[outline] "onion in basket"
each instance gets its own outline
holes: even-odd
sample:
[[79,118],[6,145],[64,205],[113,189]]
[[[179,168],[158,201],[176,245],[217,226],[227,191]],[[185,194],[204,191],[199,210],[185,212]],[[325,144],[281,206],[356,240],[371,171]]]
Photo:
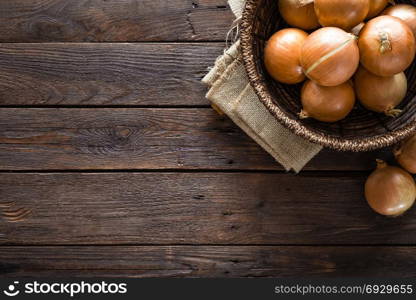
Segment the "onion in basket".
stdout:
[[413,174],[416,174],[416,134],[401,144],[398,148],[395,149],[394,154],[398,162],[404,169]]
[[379,160],[377,169],[368,178],[365,185],[365,196],[370,207],[378,213],[387,216],[399,216],[412,207],[416,198],[416,188],[414,179],[409,173],[398,167],[389,166],[384,162]]
[[370,7],[369,0],[315,0],[314,3],[315,11],[318,18],[319,23],[323,26],[330,26],[337,27],[341,28],[345,30],[349,30],[363,21],[367,17]]
[[313,2],[302,0],[279,0],[279,10],[283,18],[289,25],[300,28],[306,30],[317,29],[320,25],[316,16]]
[[389,0],[370,0],[369,3],[370,5],[368,15],[367,14],[367,19],[370,19],[375,17],[380,14],[387,5],[389,2]]
[[406,23],[411,29],[415,36],[416,36],[416,7],[406,4],[399,4],[390,7],[383,11],[382,15],[387,15],[399,18],[400,19]]
[[400,73],[410,66],[415,56],[415,39],[411,30],[404,22],[397,18],[389,16],[379,16],[369,21],[360,32],[358,44],[360,51],[360,60],[366,69],[375,74],[381,76],[391,76]]
[[299,29],[291,28],[287,28],[279,31],[273,35],[267,43],[264,54],[264,60],[265,66],[269,74],[276,80],[285,83],[292,84],[301,82],[306,78],[300,65],[300,55],[301,49],[308,35],[307,33]]
[[346,32],[341,29],[333,27],[327,27],[316,30],[308,37],[303,45],[300,59],[302,67],[307,77],[321,85],[326,86],[337,86],[349,80],[355,72],[359,64],[359,49],[358,49],[355,36]]
[[303,109],[299,115],[301,119],[309,118],[310,117],[323,122],[335,122],[343,119],[350,113],[354,106],[355,102],[355,96],[353,88],[349,82],[344,83],[338,86],[328,87],[321,86],[312,81],[308,80],[304,85],[301,92],[301,100]]
[[354,77],[354,85],[357,97],[364,107],[370,110],[388,115],[394,117],[401,113],[401,110],[396,109],[396,106],[405,98],[407,91],[407,78],[403,72],[389,77],[383,77],[373,74],[361,66]]

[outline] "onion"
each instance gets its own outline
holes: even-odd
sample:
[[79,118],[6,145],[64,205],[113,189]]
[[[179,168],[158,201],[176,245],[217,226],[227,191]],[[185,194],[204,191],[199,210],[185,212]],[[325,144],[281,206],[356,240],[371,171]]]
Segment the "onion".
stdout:
[[276,80],[285,83],[292,84],[301,82],[306,78],[300,65],[300,55],[301,49],[308,35],[307,33],[299,29],[290,28],[281,30],[274,34],[267,43],[264,54],[264,60],[265,66],[269,74]]
[[358,49],[355,36],[346,32],[341,29],[333,27],[327,27],[316,30],[308,37],[303,45],[300,59],[302,67],[307,77],[321,85],[326,86],[337,86],[349,80],[355,72],[359,64],[359,49]]
[[394,108],[405,98],[407,91],[407,80],[405,74],[402,72],[393,76],[385,77],[378,76],[371,73],[364,68],[360,67],[354,78],[354,84],[357,97],[365,108],[376,112],[383,113],[389,116],[397,116],[402,111]]
[[301,119],[304,119],[310,117],[323,122],[335,122],[343,119],[350,113],[354,106],[355,102],[355,96],[353,88],[349,82],[344,83],[338,86],[328,87],[321,86],[312,81],[307,81],[304,85],[301,92],[301,100],[303,107],[303,109],[299,115]]
[[319,27],[319,23],[315,13],[314,6],[313,2],[302,0],[279,0],[279,10],[284,20],[290,25],[299,28],[303,29],[308,30],[314,29]]
[[406,23],[410,28],[416,37],[416,9],[414,6],[406,4],[399,4],[390,7],[383,11],[383,15],[387,15],[399,18],[400,19]]
[[413,174],[416,174],[416,135],[414,135],[414,136],[408,139],[399,146],[394,152],[396,159],[398,162],[404,169]]
[[409,173],[398,167],[388,166],[384,161],[378,161],[378,168],[368,178],[365,185],[365,196],[370,207],[378,213],[387,216],[398,216],[402,214],[406,211],[413,205],[416,198],[416,186],[413,178]]
[[369,11],[370,5],[368,0],[315,0],[314,3],[315,11],[318,18],[319,23],[323,26],[330,26],[337,27],[341,28],[345,30],[349,30],[363,21],[366,17]]
[[411,30],[404,22],[397,18],[389,16],[379,16],[369,21],[360,32],[358,44],[360,51],[361,63],[371,72],[380,76],[391,76],[400,73],[410,66],[415,56],[415,39]]
[[389,0],[370,0],[369,3],[370,5],[368,15],[367,14],[367,19],[370,19],[375,17],[380,14],[387,5],[389,2]]

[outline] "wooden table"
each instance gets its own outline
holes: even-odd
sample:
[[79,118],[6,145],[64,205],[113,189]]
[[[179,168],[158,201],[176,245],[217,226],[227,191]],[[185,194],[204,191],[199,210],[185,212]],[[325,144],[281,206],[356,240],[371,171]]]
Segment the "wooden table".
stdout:
[[355,154],[323,150],[300,175],[288,174],[266,153],[229,120],[216,114],[204,97],[206,88],[199,82],[224,48],[224,37],[233,19],[225,0],[30,0],[1,0],[0,8],[0,275],[5,276],[112,276],[255,277],[416,276],[416,209],[398,219],[388,219],[371,212],[363,197],[363,184],[377,157],[390,158],[389,151]]

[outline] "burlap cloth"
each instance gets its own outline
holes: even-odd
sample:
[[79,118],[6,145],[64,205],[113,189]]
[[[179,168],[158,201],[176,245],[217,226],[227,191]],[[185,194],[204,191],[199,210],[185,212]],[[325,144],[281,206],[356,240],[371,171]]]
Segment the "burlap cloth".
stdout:
[[[269,112],[258,99],[248,80],[239,51],[239,41],[237,41],[221,56],[217,60],[215,65],[202,81],[208,85],[210,89],[206,96],[210,101],[224,113],[272,156],[288,171],[292,170],[298,172],[323,148],[319,145],[313,144],[294,134],[280,124]],[[245,0],[228,0],[229,4],[238,21],[241,17]]]

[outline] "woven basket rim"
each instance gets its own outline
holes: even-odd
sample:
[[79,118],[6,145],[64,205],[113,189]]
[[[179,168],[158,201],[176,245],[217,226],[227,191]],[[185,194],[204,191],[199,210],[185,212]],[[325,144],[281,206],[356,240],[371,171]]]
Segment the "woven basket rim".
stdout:
[[263,77],[257,70],[253,52],[253,42],[254,36],[251,31],[254,20],[257,7],[261,0],[246,0],[246,2],[241,22],[241,51],[244,64],[250,84],[254,89],[259,99],[274,117],[284,126],[296,134],[314,143],[330,148],[341,151],[353,151],[355,152],[368,151],[390,146],[399,142],[408,137],[416,131],[416,120],[411,122],[402,128],[382,134],[369,137],[353,138],[345,139],[324,134],[316,130],[304,126],[300,120],[292,118],[283,111],[274,103]]

